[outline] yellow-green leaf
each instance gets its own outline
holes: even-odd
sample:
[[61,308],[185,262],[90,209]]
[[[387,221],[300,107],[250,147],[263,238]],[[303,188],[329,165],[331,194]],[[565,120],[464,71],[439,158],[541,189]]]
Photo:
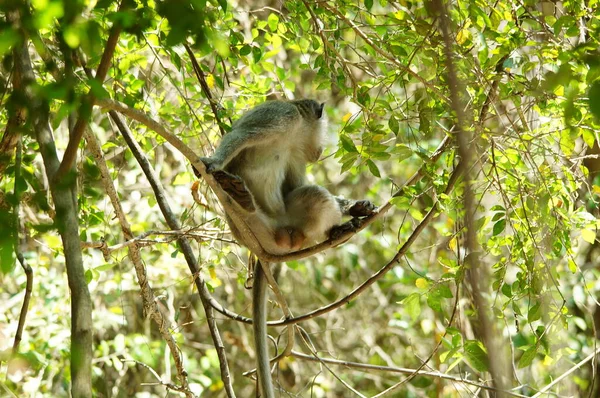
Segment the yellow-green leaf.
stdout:
[[596,238],[596,232],[588,229],[585,229],[581,231],[581,235],[584,240],[585,241],[591,244],[594,243],[594,242]]

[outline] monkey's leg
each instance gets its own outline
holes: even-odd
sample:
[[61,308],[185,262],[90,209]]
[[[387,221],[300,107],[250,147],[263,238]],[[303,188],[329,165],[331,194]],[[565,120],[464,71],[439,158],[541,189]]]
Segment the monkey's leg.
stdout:
[[255,206],[252,194],[247,188],[243,180],[239,177],[221,170],[213,172],[212,174],[223,190],[245,210],[249,212],[257,211]]
[[329,238],[333,239],[333,240],[337,239],[346,233],[351,232],[357,232],[364,222],[362,218],[352,218],[352,219],[340,225],[334,226],[329,232]]
[[307,185],[296,188],[285,197],[286,212],[284,227],[277,231],[283,235],[282,229],[288,232],[292,250],[297,250],[308,245],[315,244],[327,239],[329,230],[333,227],[341,222],[342,212],[336,200],[325,188],[315,185]]

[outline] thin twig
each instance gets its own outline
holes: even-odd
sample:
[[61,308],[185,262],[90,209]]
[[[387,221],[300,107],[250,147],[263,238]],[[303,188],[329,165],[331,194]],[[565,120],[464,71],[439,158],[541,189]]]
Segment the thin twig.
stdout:
[[[88,242],[81,242],[81,248],[89,248],[100,249],[104,255],[105,259],[109,257],[111,253],[131,246],[135,244],[139,246],[148,246],[160,244],[170,243],[182,236],[188,237],[197,241],[219,241],[232,244],[237,244],[236,240],[227,239],[208,234],[204,234],[193,232],[198,228],[197,227],[176,231],[164,231],[152,230],[144,232],[138,236],[117,244],[109,246],[105,240]],[[164,239],[148,239],[148,237],[153,235],[159,235],[168,236]],[[219,229],[218,234],[222,233]]]
[[446,102],[450,102],[449,100],[439,89],[429,82],[416,72],[413,71],[408,67],[402,64],[391,54],[387,52],[380,47],[359,28],[354,22],[349,19],[335,7],[331,7],[325,2],[320,2],[319,5],[336,15],[352,28],[358,36],[359,36],[373,49],[382,56],[390,61],[396,66],[419,81],[425,86],[435,93]]
[[[194,397],[189,387],[187,372],[184,366],[182,353],[171,332],[171,325],[159,308],[153,290],[148,281],[146,269],[141,257],[140,245],[132,233],[131,228],[121,204],[98,140],[87,128],[85,135],[88,149],[94,158],[99,170],[104,187],[114,209],[128,248],[128,255],[134,266],[137,278],[145,314],[156,323],[159,333],[168,346],[175,364],[178,378],[181,384],[179,391],[185,392],[187,397]],[[103,250],[105,257],[110,253]]]
[[158,383],[140,383],[143,385],[151,385],[158,384],[164,386],[168,390],[180,392],[186,394],[186,396],[190,389],[186,386],[178,386],[172,383],[166,382],[163,381],[160,376],[153,368],[146,364],[142,362],[135,360],[125,359],[120,360],[125,363],[128,362],[132,362],[145,368],[157,379]]
[[19,136],[16,148],[15,161],[15,175],[14,191],[15,205],[13,210],[14,214],[14,250],[17,258],[26,275],[26,282],[25,293],[19,317],[18,325],[13,344],[12,351],[13,355],[18,353],[19,346],[21,341],[32,292],[33,282],[33,274],[32,269],[23,257],[20,246],[21,242],[20,235],[20,219],[19,215],[20,201],[19,181],[21,177],[22,147],[22,142]]
[[[440,372],[424,371],[418,371],[415,369],[367,364],[355,362],[338,360],[331,358],[324,358],[320,357],[316,358],[313,356],[294,351],[292,351],[292,355],[296,358],[316,362],[321,362],[343,366],[353,369],[362,370],[372,370],[397,373],[411,374],[415,373],[420,376],[425,376],[443,379],[474,386],[483,389],[490,391],[498,392],[498,390],[494,388],[481,383],[446,374]],[[527,396],[509,391],[503,391],[505,394],[516,397],[527,398]]]
[[193,51],[187,43],[184,43],[184,46],[191,60],[193,69],[200,84],[202,90],[208,101],[222,136],[226,134],[223,124],[220,118],[217,106],[218,105],[216,101],[213,97],[209,87],[206,81],[206,77],[199,64],[193,52]]
[[572,373],[591,360],[600,353],[600,348],[590,354],[585,358],[569,369],[569,370],[558,377],[535,394],[531,398],[536,398],[547,392],[554,386]]
[[430,354],[413,373],[399,382],[390,387],[378,394],[372,398],[382,397],[388,393],[391,392],[402,385],[408,382],[418,375],[421,370],[425,367],[442,345],[444,339],[448,332],[448,328],[452,327],[457,312],[459,300],[460,283],[456,283],[455,301],[452,313],[444,332],[440,338],[438,342]]

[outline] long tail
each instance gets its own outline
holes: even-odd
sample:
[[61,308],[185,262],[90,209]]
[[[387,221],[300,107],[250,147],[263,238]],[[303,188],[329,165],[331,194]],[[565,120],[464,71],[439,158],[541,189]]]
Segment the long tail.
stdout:
[[[258,261],[256,266],[253,287],[253,301],[252,305],[253,317],[253,326],[257,364],[257,374],[259,386],[263,398],[274,398],[274,391],[272,379],[270,371],[270,365],[267,336],[267,325],[266,327],[267,318],[266,314],[267,310],[267,288],[268,284],[262,269],[263,264]],[[264,265],[269,266],[266,262]]]

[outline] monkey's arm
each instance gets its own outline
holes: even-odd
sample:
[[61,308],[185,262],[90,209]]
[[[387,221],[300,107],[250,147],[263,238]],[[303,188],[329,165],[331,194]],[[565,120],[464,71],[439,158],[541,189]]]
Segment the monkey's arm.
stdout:
[[224,136],[216,151],[210,158],[202,157],[200,158],[205,165],[207,172],[211,173],[217,170],[221,170],[237,155],[244,149],[261,144],[269,144],[271,140],[275,138],[272,132],[263,131],[255,133],[247,130],[233,130]]
[[291,139],[302,121],[302,117],[296,107],[290,103],[279,101],[271,101],[260,105],[251,110],[234,123],[232,131],[224,136],[215,153],[209,158],[201,158],[207,167],[208,172],[223,168],[244,149],[259,145],[266,147],[277,145],[277,139]]

